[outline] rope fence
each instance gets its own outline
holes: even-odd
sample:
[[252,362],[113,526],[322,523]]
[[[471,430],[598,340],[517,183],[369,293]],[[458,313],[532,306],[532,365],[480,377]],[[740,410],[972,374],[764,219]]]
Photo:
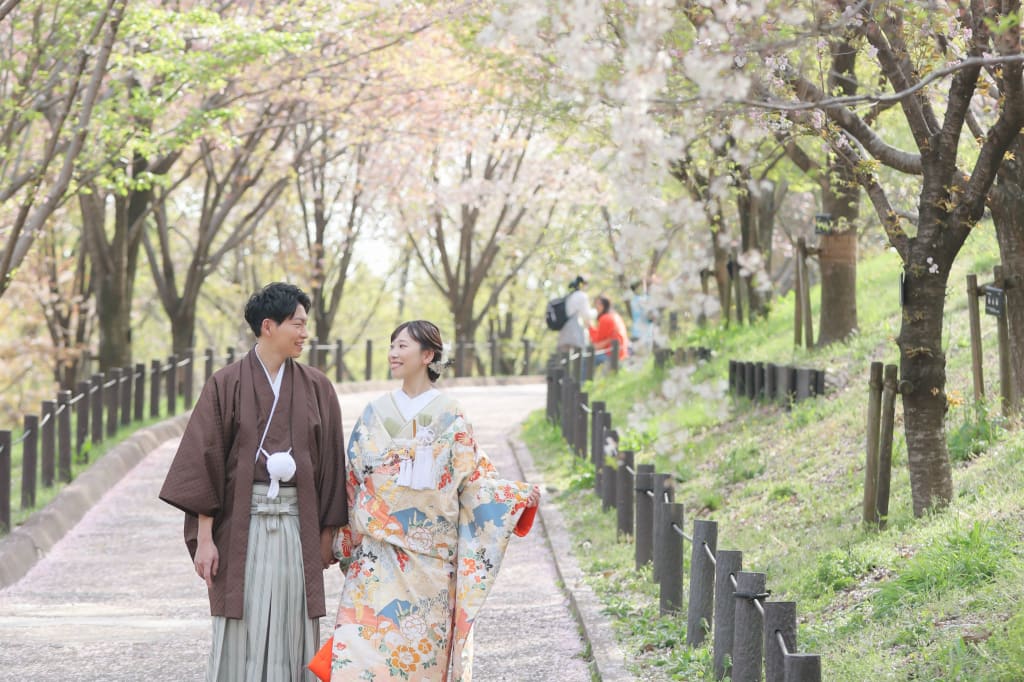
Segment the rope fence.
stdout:
[[[559,427],[573,454],[594,464],[595,490],[604,511],[615,511],[617,538],[633,538],[636,570],[651,566],[653,579],[659,584],[659,611],[665,616],[686,614],[686,645],[692,648],[703,646],[710,635],[715,679],[741,682],[822,682],[820,655],[798,652],[796,602],[770,600],[766,573],[743,571],[743,552],[718,548],[718,522],[695,518],[691,536],[685,532],[684,505],[676,502],[672,475],[656,472],[653,464],[635,464],[633,451],[618,449],[619,438],[604,402],[591,402],[581,386],[593,375],[586,351],[556,355],[548,365],[546,420]],[[690,543],[688,603],[683,603],[684,543]],[[699,361],[707,356],[696,352],[681,354],[677,351],[673,358]]]

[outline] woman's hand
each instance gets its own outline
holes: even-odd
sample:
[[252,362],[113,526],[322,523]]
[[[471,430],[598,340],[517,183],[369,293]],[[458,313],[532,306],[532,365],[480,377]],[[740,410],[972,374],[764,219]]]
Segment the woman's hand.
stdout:
[[531,508],[539,506],[540,498],[541,494],[539,486],[533,485],[531,489],[530,493],[528,497],[526,507]]

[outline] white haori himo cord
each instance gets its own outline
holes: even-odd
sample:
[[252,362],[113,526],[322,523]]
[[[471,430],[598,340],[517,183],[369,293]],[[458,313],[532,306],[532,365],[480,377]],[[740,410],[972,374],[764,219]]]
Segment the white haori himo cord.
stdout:
[[408,487],[415,490],[422,490],[431,489],[435,486],[433,474],[433,443],[435,435],[431,429],[423,428],[418,433],[413,442],[414,457],[401,460],[399,473],[396,483],[401,486]]
[[292,449],[270,453],[265,450],[263,446],[278,403],[283,376],[285,370],[284,366],[280,367],[276,377],[271,379],[269,372],[263,362],[258,353],[255,354],[269,381],[274,395],[272,406],[255,457],[257,462],[261,454],[267,457],[267,470],[271,480],[266,496],[271,499],[276,499],[280,491],[280,483],[290,481],[294,476],[296,469],[296,463],[291,453]]

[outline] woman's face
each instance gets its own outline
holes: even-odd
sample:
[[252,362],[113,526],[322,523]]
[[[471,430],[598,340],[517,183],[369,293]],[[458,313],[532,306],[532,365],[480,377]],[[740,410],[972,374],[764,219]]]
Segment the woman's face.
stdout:
[[595,300],[595,307],[599,315],[606,313],[605,307],[602,300],[599,298]]
[[426,374],[427,366],[433,359],[433,351],[422,349],[419,343],[408,334],[408,329],[403,329],[391,343],[388,355],[389,366],[393,377],[399,379],[406,379],[414,376],[418,373]]

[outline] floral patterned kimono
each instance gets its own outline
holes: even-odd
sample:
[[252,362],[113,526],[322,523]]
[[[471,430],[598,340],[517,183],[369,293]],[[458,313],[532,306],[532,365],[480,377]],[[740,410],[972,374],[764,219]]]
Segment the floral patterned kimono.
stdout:
[[471,627],[495,579],[511,533],[526,534],[536,509],[525,510],[531,485],[499,479],[492,464],[476,444],[459,404],[441,392],[411,420],[405,420],[390,393],[370,403],[355,425],[348,449],[349,526],[339,533],[335,553],[348,566],[333,641],[332,680],[405,680],[470,681],[472,653]]

